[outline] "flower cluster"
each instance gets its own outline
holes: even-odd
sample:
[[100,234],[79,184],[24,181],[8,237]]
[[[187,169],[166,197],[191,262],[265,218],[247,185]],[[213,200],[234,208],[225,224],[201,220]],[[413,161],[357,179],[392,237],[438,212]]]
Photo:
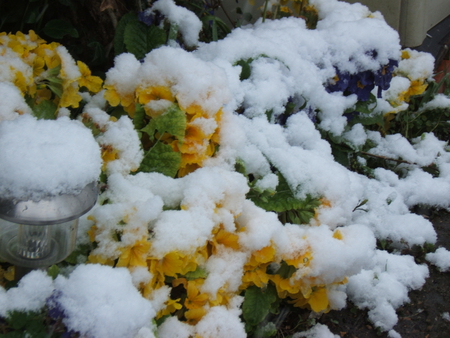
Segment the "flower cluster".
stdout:
[[[0,55],[1,81],[11,83],[18,89],[36,116],[50,118],[55,118],[59,108],[77,108],[82,98],[79,92],[83,89],[95,94],[101,89],[102,81],[99,77],[93,76],[87,65],[80,61],[76,63],[70,55],[65,47],[55,42],[49,43],[39,37],[33,30],[26,34],[21,33],[13,34],[0,33]],[[13,112],[20,114],[30,112],[28,107],[27,111],[17,110]]]
[[[162,211],[162,201],[151,193],[150,181],[161,179],[158,173],[141,173],[133,177],[111,176],[107,194],[109,202],[94,211],[91,217],[93,225],[89,232],[90,240],[96,244],[88,259],[89,262],[129,268],[144,297],[154,300],[164,295],[156,318],[174,315],[194,327],[215,307],[232,307],[241,294],[251,289],[272,289],[274,298],[285,299],[295,306],[310,309],[317,312],[327,311],[336,306],[329,298],[339,284],[347,282],[345,268],[338,276],[314,276],[315,264],[314,260],[315,250],[309,245],[308,230],[320,226],[316,219],[313,225],[282,225],[278,220],[272,219],[273,233],[262,240],[258,239],[260,232],[256,219],[267,216],[266,212],[245,200],[246,187],[237,183],[244,180],[243,176],[214,168],[203,168],[190,175],[179,179],[164,178],[166,186],[172,186],[171,194],[184,196],[172,210]],[[150,189],[134,201],[120,202],[122,189],[139,189]],[[339,230],[323,232],[324,239],[335,242],[345,242],[345,235]],[[216,185],[221,189],[219,193],[202,190],[209,175],[213,176]],[[188,191],[200,189],[204,196],[189,196]],[[325,199],[317,211],[330,206]],[[184,234],[181,242],[174,234],[179,232]],[[176,220],[183,220],[179,225],[175,225]]]
[[398,65],[398,61],[391,59],[386,65],[382,65],[378,70],[374,71],[367,70],[361,71],[355,74],[351,74],[347,72],[342,72],[336,68],[336,75],[329,83],[326,88],[328,92],[341,92],[345,95],[356,94],[359,101],[368,101],[374,88],[378,87],[377,97],[381,99],[382,91],[389,89],[391,80],[392,80],[394,70]]
[[[172,165],[172,174],[181,177],[203,166],[204,162],[214,154],[218,145],[223,102],[221,96],[217,96],[223,76],[213,79],[217,72],[214,68],[209,72],[199,60],[197,61],[199,70],[205,77],[205,83],[204,94],[192,100],[189,81],[180,69],[178,74],[173,71],[164,73],[161,65],[169,63],[175,67],[180,64],[179,55],[175,57],[172,50],[163,48],[151,53],[141,63],[130,54],[123,54],[116,58],[114,67],[108,71],[105,83],[105,98],[112,107],[121,107],[135,122],[143,133],[142,144],[146,152],[144,164],[150,161],[156,152],[170,153],[180,155]],[[189,62],[196,59],[187,53],[182,56]],[[168,174],[167,170],[162,172]]]

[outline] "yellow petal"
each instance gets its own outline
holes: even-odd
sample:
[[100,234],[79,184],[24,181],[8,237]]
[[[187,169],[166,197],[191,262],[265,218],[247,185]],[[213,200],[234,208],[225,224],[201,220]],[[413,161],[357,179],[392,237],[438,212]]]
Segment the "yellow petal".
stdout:
[[309,305],[310,305],[312,310],[317,313],[323,311],[327,309],[329,304],[326,288],[322,287],[314,291],[308,300]]

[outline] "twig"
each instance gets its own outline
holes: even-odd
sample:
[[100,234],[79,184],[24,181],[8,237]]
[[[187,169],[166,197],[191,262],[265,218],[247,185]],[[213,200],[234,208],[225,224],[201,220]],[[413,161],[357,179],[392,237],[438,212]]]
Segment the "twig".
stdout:
[[220,7],[223,11],[225,15],[230,22],[230,23],[234,29],[235,28],[236,28],[235,22],[231,19],[227,11],[224,7],[222,1],[219,0],[219,5]]
[[381,159],[390,161],[394,161],[398,163],[404,163],[413,165],[417,165],[417,163],[413,162],[411,162],[404,160],[390,158],[385,156],[377,155],[362,151],[361,151],[358,153],[365,155]]

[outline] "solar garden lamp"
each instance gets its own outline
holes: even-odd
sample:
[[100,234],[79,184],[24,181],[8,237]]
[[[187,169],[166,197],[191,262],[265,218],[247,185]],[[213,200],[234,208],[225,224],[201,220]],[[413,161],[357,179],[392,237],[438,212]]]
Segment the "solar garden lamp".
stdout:
[[[61,121],[37,120],[30,116],[0,123],[0,259],[15,265],[15,280],[19,279],[33,269],[44,269],[67,258],[75,248],[79,218],[90,210],[96,203],[98,194],[96,180],[100,171],[101,161],[100,150],[90,131],[79,123],[65,118]],[[32,137],[27,141],[22,138]],[[25,174],[16,173],[22,170]]]
[[63,260],[75,249],[79,217],[88,212],[95,204],[97,200],[97,188],[94,182],[87,185],[77,194],[66,194],[44,197],[38,201],[28,200],[16,201],[12,199],[0,199],[0,258],[16,266],[16,280],[31,270],[46,268]]

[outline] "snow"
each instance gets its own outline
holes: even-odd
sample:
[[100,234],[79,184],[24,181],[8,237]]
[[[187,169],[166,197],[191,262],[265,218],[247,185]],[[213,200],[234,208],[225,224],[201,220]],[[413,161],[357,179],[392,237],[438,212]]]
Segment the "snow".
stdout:
[[314,327],[307,331],[302,333],[295,333],[292,338],[302,338],[300,337],[309,338],[338,338],[339,336],[332,333],[326,325],[320,324],[316,324]]
[[3,121],[0,126],[0,194],[3,198],[26,199],[33,199],[37,200],[48,195],[69,194],[77,193],[89,183],[97,181],[100,172],[101,160],[99,147],[90,131],[79,122],[64,117],[57,120],[38,120],[27,114],[10,121]]
[[[199,45],[195,52],[188,52],[175,45],[158,48],[139,61],[130,53],[118,55],[112,68],[106,74],[105,89],[115,89],[124,106],[133,105],[137,91],[160,86],[169,88],[182,108],[201,106],[203,116],[194,121],[207,136],[219,128],[219,149],[201,168],[186,176],[176,179],[157,173],[136,172],[145,154],[131,117],[112,118],[107,114],[103,90],[95,96],[81,94],[87,103],[78,121],[72,121],[61,111],[57,121],[35,120],[9,73],[2,74],[0,85],[0,196],[38,199],[45,195],[73,192],[98,179],[102,169],[108,180],[97,204],[80,223],[79,244],[87,244],[90,236],[97,242],[90,255],[106,262],[113,262],[142,239],[152,245],[144,253],[144,264],[129,269],[81,263],[53,281],[41,271],[33,271],[21,280],[18,287],[0,291],[0,316],[7,316],[9,310],[40,310],[52,296],[52,304],[63,310],[66,327],[88,337],[155,337],[165,338],[198,336],[227,337],[246,337],[245,329],[240,317],[243,298],[238,296],[246,264],[256,251],[266,248],[274,249],[274,262],[309,254],[312,258],[293,274],[291,281],[305,290],[324,285],[331,310],[343,309],[349,300],[360,308],[367,309],[370,321],[394,338],[399,336],[394,329],[398,319],[396,309],[409,301],[408,292],[422,288],[428,275],[428,265],[417,264],[411,256],[380,250],[376,245],[377,240],[391,243],[395,249],[436,242],[437,236],[430,221],[409,211],[418,204],[448,208],[450,201],[450,157],[447,144],[428,132],[410,142],[400,134],[384,135],[377,131],[367,131],[361,123],[350,127],[343,112],[357,101],[356,94],[345,96],[339,92],[329,93],[325,88],[338,70],[352,74],[368,70],[376,71],[393,59],[400,62],[391,86],[377,101],[378,113],[396,112],[408,106],[405,102],[395,107],[391,105],[412,83],[431,78],[434,61],[430,55],[407,49],[409,58],[402,58],[397,33],[388,26],[379,13],[370,13],[365,6],[330,0],[310,0],[318,10],[320,19],[316,30],[308,30],[303,20],[292,18],[262,22],[235,29],[223,40],[206,44],[198,42],[199,19],[169,0],[159,0],[152,6],[180,28],[186,45]],[[157,275],[149,269],[150,261],[161,261],[173,252],[203,268],[207,275],[200,288],[214,302],[223,291],[229,296],[227,304],[205,305],[206,314],[193,326],[171,315],[156,329],[152,323],[171,297],[171,287],[166,285],[150,290],[145,289]],[[275,213],[260,208],[245,195],[249,192],[248,178],[233,169],[241,163],[257,189],[273,194],[280,180],[271,170],[276,166],[298,199],[310,196],[322,202],[309,224],[282,224]],[[330,144],[312,121],[317,121],[320,129],[359,150],[369,140],[373,145],[370,154],[401,163],[403,176],[383,168],[375,169],[371,178],[350,171],[335,160]],[[235,248],[218,243],[208,258],[202,253],[219,228],[236,236]],[[426,256],[426,260],[446,272],[450,267],[450,251],[440,248]],[[62,46],[58,49],[66,78],[74,82],[79,76],[67,51]],[[326,326],[318,324],[306,332],[296,333],[294,337],[336,337]],[[280,124],[272,123],[283,114],[287,101],[304,108]],[[448,108],[449,98],[439,95],[422,109]],[[241,66],[235,62],[252,60],[250,77],[240,81]],[[95,137],[80,121],[92,121],[100,131]],[[434,163],[441,173],[435,177],[421,169]],[[151,109],[167,107],[168,100],[161,100]],[[101,159],[109,150],[113,156],[101,166]],[[0,61],[11,60],[6,53]]]
[[0,287],[0,316],[5,317],[9,311],[38,311],[46,304],[46,300],[50,297],[54,289],[51,277],[44,272],[37,270],[29,273],[20,280],[16,288],[12,288],[7,291]]
[[152,328],[152,319],[155,313],[150,301],[144,299],[133,285],[129,272],[124,268],[113,268],[105,266],[93,265],[80,265],[66,278],[60,275],[54,282],[56,291],[58,294],[57,303],[64,309],[64,313],[67,317],[63,320],[69,330],[77,331],[86,336],[103,338],[110,337],[134,337],[142,327]]
[[185,43],[188,47],[192,47],[198,44],[198,39],[200,32],[202,28],[202,23],[198,17],[192,12],[180,6],[176,6],[173,0],[160,0],[155,2],[150,10],[151,12],[155,11],[159,11],[162,15],[166,16],[170,23],[177,26],[181,32]]
[[426,260],[428,261],[437,267],[440,271],[445,272],[449,270],[450,268],[450,251],[442,247],[441,247],[436,250],[436,251],[432,253],[428,253],[426,256]]

